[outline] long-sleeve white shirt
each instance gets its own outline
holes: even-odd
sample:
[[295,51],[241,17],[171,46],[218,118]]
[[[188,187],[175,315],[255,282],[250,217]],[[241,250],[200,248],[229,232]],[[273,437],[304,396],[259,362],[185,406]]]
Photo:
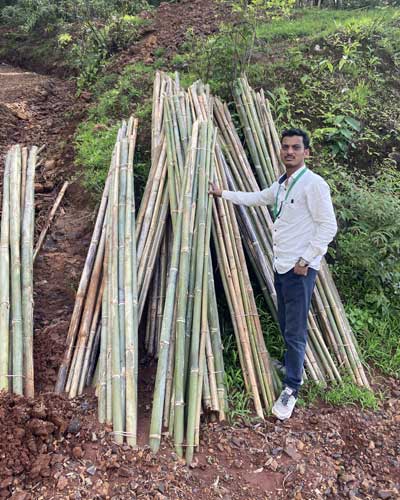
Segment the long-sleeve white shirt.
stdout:
[[286,174],[268,188],[258,192],[245,192],[223,191],[222,198],[239,205],[252,206],[275,205],[275,200],[278,195],[276,206],[281,209],[273,225],[274,268],[280,274],[286,273],[294,267],[299,258],[305,259],[311,268],[319,270],[321,260],[337,231],[337,225],[328,184],[318,175],[307,169],[305,173],[296,182],[285,201],[286,194],[302,169],[298,169],[289,179],[286,186]]

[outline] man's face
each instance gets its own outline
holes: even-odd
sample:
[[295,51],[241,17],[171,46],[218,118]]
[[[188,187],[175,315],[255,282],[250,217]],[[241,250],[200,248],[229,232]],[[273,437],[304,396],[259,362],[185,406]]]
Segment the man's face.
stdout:
[[291,137],[284,137],[281,144],[280,156],[283,163],[287,168],[296,168],[301,166],[304,162],[305,158],[309,157],[309,149],[304,147],[303,140],[303,136],[293,136]]

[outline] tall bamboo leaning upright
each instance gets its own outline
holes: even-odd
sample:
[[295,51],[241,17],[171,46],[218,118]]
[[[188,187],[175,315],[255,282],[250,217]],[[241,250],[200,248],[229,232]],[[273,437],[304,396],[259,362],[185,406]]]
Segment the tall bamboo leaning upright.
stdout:
[[136,118],[133,123],[133,130],[128,139],[129,143],[128,148],[127,184],[126,199],[125,236],[125,249],[124,262],[125,266],[124,279],[125,303],[125,351],[126,373],[126,417],[125,428],[127,435],[127,443],[132,446],[136,446],[137,440],[137,397],[138,389],[137,385],[138,365],[138,300],[137,277],[136,236],[135,228],[136,224],[135,219],[134,180],[133,169],[133,160],[138,128],[138,121]]
[[[182,232],[183,206],[183,196],[184,190],[182,190],[176,219],[174,239],[168,283],[163,317],[156,377],[153,402],[150,432],[150,445],[153,452],[157,452],[159,448],[161,439],[162,422],[168,364],[168,355],[172,332],[176,290],[179,267],[179,258]],[[192,141],[197,143],[198,125],[196,122],[192,132]],[[189,169],[185,169],[183,186],[187,184]]]
[[22,291],[22,312],[24,356],[23,354],[24,376],[24,394],[28,397],[34,397],[34,377],[33,354],[33,265],[34,221],[34,188],[35,172],[38,147],[32,147],[29,153],[25,184],[24,190],[25,196],[22,224],[21,247]]
[[20,197],[21,187],[21,147],[18,145],[13,148],[11,164],[10,179],[10,205],[13,216],[13,222],[10,226],[10,244],[11,266],[11,311],[12,333],[12,350],[13,354],[12,359],[13,373],[12,382],[13,392],[17,394],[23,394],[23,340],[22,317],[21,269],[21,254],[20,250],[21,240],[21,221],[20,217],[21,211]]
[[9,371],[10,365],[9,361],[10,341],[10,333],[9,329],[10,315],[10,259],[9,255],[10,227],[9,221],[10,213],[10,169],[12,158],[12,151],[9,151],[6,158],[3,182],[2,216],[1,221],[0,244],[0,280],[1,284],[0,289],[0,343],[1,347],[0,352],[0,390],[9,390]]
[[93,233],[79,285],[67,336],[66,343],[67,347],[62,360],[59,370],[55,388],[55,392],[60,393],[64,391],[67,379],[71,361],[74,351],[74,347],[79,328],[81,316],[84,305],[85,298],[89,283],[99,243],[109,196],[111,176],[109,171],[101,201]]

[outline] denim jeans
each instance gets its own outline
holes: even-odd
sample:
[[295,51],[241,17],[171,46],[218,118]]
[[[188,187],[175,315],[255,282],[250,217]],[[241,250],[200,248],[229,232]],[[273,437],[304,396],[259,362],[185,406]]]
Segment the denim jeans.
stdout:
[[275,273],[275,287],[277,295],[278,309],[278,318],[281,331],[284,338],[286,349],[284,362],[286,370],[286,375],[284,381],[284,385],[296,390],[296,397],[301,384],[307,338],[307,319],[316,278],[317,271],[309,267],[307,276],[296,275],[292,269],[286,273],[282,274]]

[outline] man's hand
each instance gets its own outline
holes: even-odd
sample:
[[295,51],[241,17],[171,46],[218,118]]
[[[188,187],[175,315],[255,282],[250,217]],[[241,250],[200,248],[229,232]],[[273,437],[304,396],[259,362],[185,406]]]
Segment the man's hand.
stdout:
[[307,276],[308,272],[308,266],[300,266],[299,263],[296,263],[294,269],[294,273],[301,276]]
[[214,196],[215,197],[221,197],[222,195],[222,191],[215,183],[211,182],[209,182],[209,189],[208,193]]

